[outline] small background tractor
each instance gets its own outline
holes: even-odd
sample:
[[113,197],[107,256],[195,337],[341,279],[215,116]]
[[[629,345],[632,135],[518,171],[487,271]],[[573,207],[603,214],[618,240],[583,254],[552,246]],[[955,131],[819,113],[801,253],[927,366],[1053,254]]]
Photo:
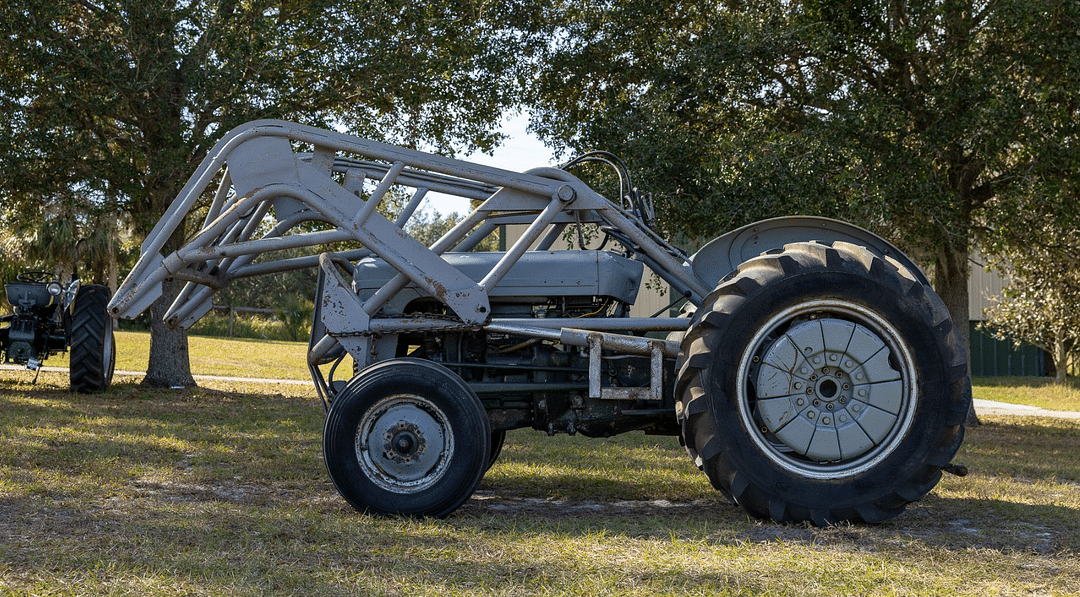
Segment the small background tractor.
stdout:
[[53,272],[29,271],[17,275],[16,280],[5,284],[6,297],[13,310],[11,314],[0,316],[0,349],[5,363],[15,363],[37,372],[51,355],[70,350],[70,383],[72,391],[95,392],[106,389],[112,380],[115,357],[113,319],[105,309],[111,295],[108,287],[82,283],[75,270],[69,283],[63,284]]
[[[234,129],[215,146],[144,242],[140,259],[108,307],[116,317],[135,317],[160,296],[166,278],[188,282],[163,318],[170,325],[188,328],[212,308],[213,293],[235,279],[307,267],[319,268],[307,365],[327,413],[323,434],[324,463],[340,495],[359,511],[445,517],[470,497],[512,428],[601,437],[634,430],[680,436],[692,460],[721,492],[756,516],[787,522],[883,521],[933,489],[960,446],[971,397],[965,347],[947,311],[916,264],[888,242],[865,230],[829,218],[789,217],[762,221],[719,236],[689,256],[655,232],[652,206],[632,187],[625,166],[605,153],[589,157],[613,166],[622,185],[616,202],[604,197],[562,167],[512,172],[282,121],[258,121]],[[456,195],[478,205],[461,223],[428,246],[409,235],[405,224],[428,193]],[[681,315],[629,316],[648,269],[688,303]],[[202,227],[176,252],[161,254],[166,241],[194,213],[204,214]],[[504,251],[476,251],[486,237],[514,228]],[[381,201],[404,197],[405,209],[393,222],[376,210]]]

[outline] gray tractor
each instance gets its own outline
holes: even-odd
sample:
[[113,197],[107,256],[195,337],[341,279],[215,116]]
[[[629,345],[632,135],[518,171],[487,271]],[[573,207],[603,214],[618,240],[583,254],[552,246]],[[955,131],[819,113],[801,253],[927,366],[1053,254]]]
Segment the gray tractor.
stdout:
[[[971,397],[965,347],[945,308],[916,264],[881,237],[840,221],[793,216],[763,221],[721,235],[690,256],[655,233],[652,206],[633,188],[623,165],[605,153],[582,157],[611,164],[623,185],[618,201],[609,201],[562,167],[508,171],[286,122],[258,120],[231,131],[211,151],[142,246],[141,258],[109,305],[113,316],[134,318],[160,296],[166,278],[187,281],[163,319],[186,329],[211,309],[213,293],[235,279],[317,266],[316,308],[307,363],[326,412],[322,446],[327,471],[343,499],[362,512],[444,517],[466,502],[498,455],[507,431],[520,428],[601,438],[633,430],[680,437],[693,461],[717,489],[755,516],[786,522],[884,521],[934,488],[960,446]],[[465,219],[428,247],[405,231],[408,220],[429,192],[465,198],[477,205]],[[680,314],[630,315],[643,280],[655,272],[686,305]],[[196,212],[203,215],[203,225],[178,251],[162,255],[164,242]],[[393,222],[376,209],[391,196],[406,203]],[[475,249],[491,235],[501,235],[506,250],[487,252]]]
[[105,285],[82,284],[76,270],[68,283],[62,285],[55,273],[44,271],[28,271],[17,275],[15,281],[5,284],[6,297],[14,312],[0,317],[0,351],[6,364],[17,364],[39,373],[44,361],[52,355],[70,350],[69,378],[71,390],[85,393],[103,391],[112,381],[115,357],[115,347],[113,335],[113,319],[105,309],[111,294]]

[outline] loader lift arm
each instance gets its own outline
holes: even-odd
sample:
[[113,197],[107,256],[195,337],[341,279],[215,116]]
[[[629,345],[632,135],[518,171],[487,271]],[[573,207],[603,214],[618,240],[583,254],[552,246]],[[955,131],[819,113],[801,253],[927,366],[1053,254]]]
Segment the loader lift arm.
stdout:
[[[255,121],[233,130],[217,143],[144,242],[140,259],[108,306],[114,317],[135,317],[161,295],[161,282],[170,277],[188,282],[164,316],[167,324],[188,328],[212,308],[212,294],[235,279],[319,265],[320,246],[352,241],[360,247],[323,258],[325,276],[334,262],[345,263],[376,255],[399,273],[363,302],[348,292],[355,304],[345,307],[348,318],[330,316],[335,325],[316,324],[327,337],[337,338],[411,325],[405,321],[370,321],[387,301],[410,282],[444,304],[456,315],[457,325],[480,326],[491,323],[489,293],[528,250],[548,250],[568,224],[597,223],[611,228],[677,290],[699,301],[712,289],[693,274],[688,258],[645,225],[641,217],[604,198],[566,171],[548,167],[517,173],[283,121]],[[466,218],[428,248],[411,237],[403,228],[427,193],[442,193],[468,199],[481,204]],[[469,278],[443,258],[446,253],[469,251],[501,224],[525,224],[525,232],[479,281]],[[187,216],[209,201],[202,228],[168,257],[160,254],[166,241],[183,223]],[[375,209],[393,190],[410,194],[406,210],[392,223]],[[636,323],[658,330],[684,329],[685,318]],[[310,255],[273,260],[274,250],[308,248]],[[275,224],[269,232],[257,237],[260,222],[271,216]],[[574,326],[590,330],[590,324],[611,325],[611,321],[578,320]],[[307,222],[322,222],[330,228],[312,232],[300,226]],[[354,342],[345,342],[351,353],[360,350]],[[326,338],[311,338],[313,348]],[[635,322],[622,322],[623,329],[630,329]]]

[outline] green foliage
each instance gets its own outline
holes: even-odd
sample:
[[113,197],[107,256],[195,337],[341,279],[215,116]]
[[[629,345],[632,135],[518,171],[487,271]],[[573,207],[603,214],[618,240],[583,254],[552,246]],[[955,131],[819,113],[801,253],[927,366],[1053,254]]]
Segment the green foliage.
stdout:
[[[1001,256],[995,265],[1010,281],[1000,297],[995,297],[995,303],[985,310],[986,327],[997,339],[1009,339],[1018,345],[1025,343],[1040,347],[1053,356],[1057,381],[1064,381],[1070,356],[1080,345],[1080,237],[1075,226],[1069,224],[1074,198],[1060,198],[1055,210],[1045,209],[1041,212],[1025,211],[1011,216],[1013,222],[1026,222],[1026,238],[1010,242],[1000,242],[995,245],[996,253]],[[1041,204],[1050,209],[1055,205],[1048,200]]]
[[114,200],[119,208],[136,216],[136,229],[146,232],[210,146],[229,128],[254,118],[283,117],[314,124],[345,124],[353,132],[408,144],[428,143],[450,152],[457,144],[467,149],[490,149],[501,137],[491,129],[509,100],[509,69],[514,57],[498,27],[482,18],[478,3],[450,0],[408,6],[393,2],[313,3],[240,2],[205,0],[195,2],[94,4],[64,1],[47,4],[13,0],[0,9],[3,59],[0,63],[0,105],[8,116],[0,132],[3,192],[19,203],[66,201],[80,210]]
[[1080,91],[1080,7],[1069,2],[1004,0],[985,2],[921,1],[676,3],[627,0],[596,4],[560,3],[546,25],[551,44],[531,91],[535,131],[571,151],[601,148],[619,153],[639,175],[639,186],[655,191],[663,227],[705,238],[759,218],[795,213],[840,217],[879,231],[934,268],[935,285],[957,320],[966,319],[967,256],[971,247],[1000,234],[1025,235],[1025,227],[989,219],[1007,211],[1030,178],[1059,179],[1076,173]]
[[222,338],[227,337],[287,341],[294,341],[305,339],[309,331],[311,322],[310,313],[306,321],[297,322],[294,318],[238,312],[232,315],[226,310],[212,312],[200,319],[190,330],[191,335],[209,336]]
[[[236,125],[259,118],[285,118],[309,124],[342,127],[362,135],[414,146],[421,144],[448,152],[492,148],[501,138],[494,128],[504,108],[512,102],[518,37],[506,28],[517,19],[518,3],[448,0],[408,3],[386,0],[283,2],[272,0],[195,0],[148,2],[129,0],[110,2],[8,0],[0,5],[0,200],[3,214],[27,231],[19,236],[42,239],[41,247],[64,246],[46,230],[60,226],[70,226],[72,238],[90,236],[124,215],[124,223],[141,242],[216,140]],[[150,366],[171,378],[175,369],[163,365],[176,354],[161,354]],[[182,229],[164,248],[173,251],[182,240]],[[44,255],[30,255],[30,262],[49,261]]]

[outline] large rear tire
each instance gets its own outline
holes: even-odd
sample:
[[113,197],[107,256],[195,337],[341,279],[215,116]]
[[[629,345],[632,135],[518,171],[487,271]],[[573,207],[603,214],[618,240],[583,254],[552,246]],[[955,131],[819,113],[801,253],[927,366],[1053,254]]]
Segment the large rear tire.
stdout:
[[87,285],[81,287],[77,293],[70,321],[70,363],[69,370],[70,386],[72,390],[83,393],[88,393],[104,391],[110,384],[113,376],[115,363],[115,342],[113,330],[113,319],[106,309],[111,293],[105,285]]
[[472,495],[489,463],[492,433],[486,412],[476,394],[456,375],[444,367],[424,360],[404,358],[380,362],[361,371],[336,395],[328,413],[323,435],[324,461],[334,485],[349,504],[361,512],[428,517],[444,517],[454,511]]
[[852,244],[797,243],[745,262],[707,297],[695,315],[682,344],[683,356],[677,383],[677,412],[687,450],[713,484],[754,515],[782,522],[808,521],[821,526],[843,521],[881,522],[897,515],[911,502],[931,491],[963,441],[963,423],[971,398],[965,348],[941,300],[901,265]]

